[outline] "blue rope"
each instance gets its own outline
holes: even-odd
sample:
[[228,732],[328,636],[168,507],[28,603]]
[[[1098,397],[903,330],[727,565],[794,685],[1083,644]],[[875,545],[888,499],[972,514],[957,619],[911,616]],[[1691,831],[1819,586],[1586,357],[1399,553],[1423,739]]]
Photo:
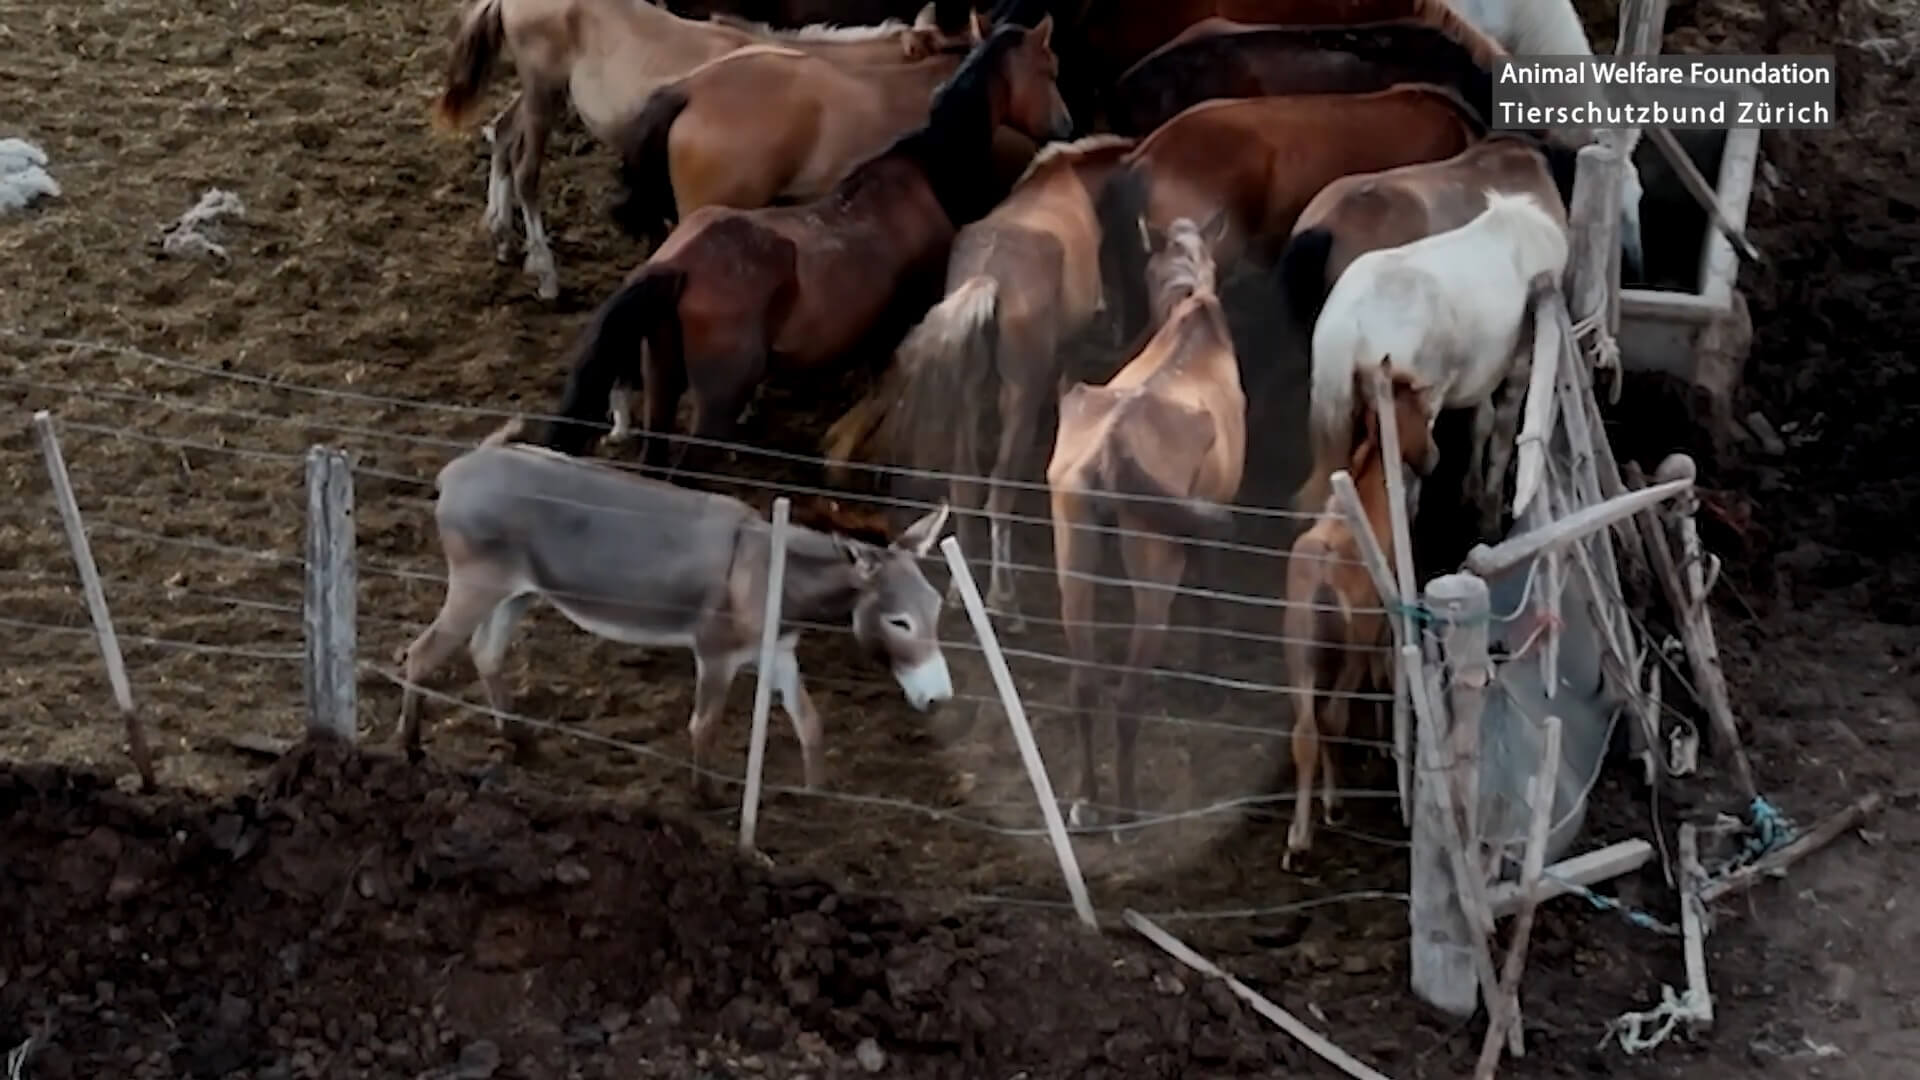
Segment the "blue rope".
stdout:
[[1756,795],[1749,807],[1753,833],[1748,839],[1744,858],[1748,860],[1755,859],[1791,841],[1798,832],[1781,812],[1763,797]]
[[1546,873],[1545,877],[1586,900],[1596,909],[1618,913],[1631,924],[1649,931],[1669,936],[1679,936],[1680,930],[1670,924],[1664,923],[1643,911],[1625,905],[1617,899],[1596,893],[1584,885]]

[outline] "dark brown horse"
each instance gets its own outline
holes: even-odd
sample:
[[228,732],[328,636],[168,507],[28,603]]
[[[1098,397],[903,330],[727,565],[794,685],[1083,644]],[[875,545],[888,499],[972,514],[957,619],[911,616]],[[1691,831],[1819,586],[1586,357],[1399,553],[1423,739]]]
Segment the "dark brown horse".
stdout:
[[1300,212],[1323,187],[1342,176],[1452,157],[1485,132],[1477,117],[1456,94],[1442,88],[1410,84],[1371,94],[1334,94],[1210,101],[1188,108],[1141,141],[1103,189],[1100,206],[1103,276],[1125,333],[1135,333],[1145,312],[1146,231],[1165,229],[1176,217],[1202,218],[1224,209],[1229,223],[1215,257],[1223,267],[1244,256],[1264,265],[1275,261]]
[[1485,120],[1492,115],[1492,73],[1482,57],[1437,26],[1411,20],[1342,27],[1300,26],[1253,26],[1216,17],[1199,22],[1128,69],[1107,98],[1105,123],[1118,133],[1144,136],[1186,108],[1205,100],[1319,93],[1361,93],[1383,90],[1399,83],[1428,83],[1454,89]]
[[1476,29],[1444,0],[1144,0],[1002,0],[994,9],[994,20],[1031,25],[1048,13],[1056,19],[1063,72],[1061,86],[1069,105],[1085,124],[1099,116],[1104,97],[1128,68],[1205,18],[1219,17],[1251,25],[1296,26],[1346,26],[1408,20],[1436,27],[1491,66],[1505,51],[1490,37]]
[[[595,440],[616,388],[644,374],[645,426],[656,435],[671,431],[679,400],[689,388],[694,395],[694,435],[721,439],[731,433],[743,406],[770,370],[818,368],[873,340],[923,289],[934,294],[956,229],[984,215],[1003,193],[990,182],[994,131],[1003,122],[1039,140],[1066,132],[1071,121],[1052,80],[1058,66],[1048,44],[1051,22],[1033,28],[996,27],[935,97],[928,123],[856,169],[825,198],[804,205],[744,210],[709,206],[691,215],[598,311],[583,338],[559,413],[565,420],[549,425],[547,445],[569,453],[583,453]],[[647,458],[658,461],[665,450],[662,438],[649,439]]]

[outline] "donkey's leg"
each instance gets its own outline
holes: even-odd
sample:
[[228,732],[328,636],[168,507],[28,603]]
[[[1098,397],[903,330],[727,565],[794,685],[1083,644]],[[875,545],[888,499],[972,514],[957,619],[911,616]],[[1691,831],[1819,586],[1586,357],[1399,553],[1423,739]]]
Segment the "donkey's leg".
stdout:
[[532,745],[534,732],[525,725],[506,721],[511,703],[502,669],[513,630],[534,598],[534,594],[524,593],[502,600],[469,637],[469,652],[481,679],[490,708],[494,711],[497,730],[509,736],[519,750]]
[[1127,577],[1133,582],[1134,626],[1117,697],[1122,708],[1115,712],[1119,803],[1130,814],[1141,809],[1135,788],[1135,744],[1138,731],[1141,694],[1136,689],[1150,677],[1146,674],[1159,660],[1174,599],[1187,562],[1186,548],[1179,542],[1146,535],[1140,525],[1127,522],[1123,516],[1122,522],[1130,531],[1120,540]]
[[1096,659],[1093,619],[1095,613],[1096,583],[1085,577],[1098,569],[1099,534],[1074,528],[1075,521],[1089,512],[1077,493],[1056,491],[1051,501],[1055,554],[1061,618],[1073,662],[1068,675],[1068,703],[1078,719],[1082,754],[1081,797],[1086,803],[1097,804],[1099,797],[1099,778],[1094,756],[1093,726],[1097,692],[1094,673],[1088,666]]
[[409,758],[417,760],[422,754],[419,726],[417,686],[449,657],[462,641],[467,639],[507,596],[503,590],[451,573],[447,594],[435,619],[405,650],[402,665],[403,695],[398,727],[401,742]]
[[545,301],[558,297],[557,270],[538,200],[540,178],[549,135],[563,114],[566,101],[565,87],[529,86],[523,89],[514,164],[515,194],[521,208],[526,248],[524,271],[536,279],[537,295]]
[[777,644],[775,658],[775,671],[771,674],[781,707],[787,713],[802,751],[804,786],[811,791],[820,786],[824,778],[823,726],[819,715],[801,680],[795,649],[798,633],[790,633],[780,638]]
[[488,127],[487,133],[491,145],[487,202],[482,224],[494,242],[496,260],[502,263],[511,261],[515,242],[512,213],[516,205],[512,167],[520,136],[521,125],[518,118],[523,105],[523,95],[517,94]]
[[718,805],[718,795],[708,769],[715,728],[724,710],[729,690],[738,672],[751,657],[748,653],[704,650],[695,644],[696,682],[694,709],[689,724],[692,758],[693,796],[696,803],[703,806]]

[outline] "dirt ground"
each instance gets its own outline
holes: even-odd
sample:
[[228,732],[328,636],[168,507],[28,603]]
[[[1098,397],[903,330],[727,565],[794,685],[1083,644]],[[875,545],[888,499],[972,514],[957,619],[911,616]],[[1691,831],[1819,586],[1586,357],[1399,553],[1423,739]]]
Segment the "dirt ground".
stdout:
[[[0,1],[7,129],[44,146],[66,194],[0,223],[0,330],[134,346],[141,356],[0,337],[0,380],[17,421],[0,429],[0,716],[6,924],[0,924],[0,1045],[48,1032],[28,1076],[480,1076],[496,1052],[501,1076],[851,1075],[865,1037],[886,1048],[885,1075],[1178,1076],[1320,1074],[1326,1069],[1231,1000],[1128,937],[1081,938],[1055,909],[1064,894],[1044,843],[873,800],[897,799],[1005,830],[1036,823],[1000,713],[965,703],[928,723],[833,634],[814,635],[802,658],[828,724],[832,787],[865,803],[771,795],[760,842],[780,869],[772,876],[713,849],[735,818],[687,806],[682,722],[692,704],[686,656],[615,648],[537,616],[511,662],[518,710],[624,746],[547,736],[540,760],[509,768],[477,719],[435,730],[433,772],[303,750],[268,771],[228,739],[300,731],[301,451],[323,440],[356,453],[363,655],[384,663],[438,604],[427,485],[443,461],[498,423],[462,407],[545,409],[564,376],[566,342],[634,255],[606,223],[612,166],[577,132],[555,140],[544,190],[564,287],[559,305],[539,303],[517,266],[496,266],[478,227],[485,171],[480,143],[436,137],[423,123],[453,11],[439,3],[295,4],[257,12],[191,0],[48,8]],[[1596,1047],[1609,1017],[1653,1004],[1682,975],[1678,946],[1562,900],[1541,914],[1527,986],[1528,1053],[1506,1075],[1895,1076],[1920,1042],[1920,975],[1898,960],[1920,924],[1908,879],[1920,792],[1901,770],[1917,750],[1914,503],[1915,313],[1907,298],[1920,206],[1912,148],[1913,14],[1892,3],[1783,4],[1777,23],[1753,5],[1701,1],[1674,9],[1669,50],[1839,54],[1841,131],[1767,137],[1752,234],[1772,262],[1742,272],[1756,330],[1745,399],[1782,432],[1784,453],[1753,443],[1713,459],[1661,387],[1636,387],[1613,437],[1646,461],[1683,447],[1707,460],[1708,543],[1728,559],[1718,623],[1736,701],[1768,795],[1804,821],[1869,788],[1888,792],[1890,810],[1791,877],[1726,906],[1709,947],[1719,1026],[1639,1061]],[[1159,912],[1261,907],[1263,917],[1168,925],[1391,1076],[1459,1076],[1479,1040],[1407,1007],[1404,836],[1386,799],[1362,799],[1304,876],[1277,870],[1284,829],[1218,817],[1080,847],[1098,904]],[[1254,790],[1264,771],[1269,700],[1188,681],[1161,686],[1141,710],[1255,729],[1147,724],[1142,787],[1157,806]],[[120,734],[26,418],[39,407],[54,410],[168,794],[127,796]],[[755,406],[747,438],[803,454],[853,387],[774,388]],[[244,219],[212,227],[228,260],[163,259],[159,231],[214,186],[244,199]],[[1056,666],[1019,659],[1016,671],[1060,783],[1073,775]],[[1188,633],[1173,648],[1224,677],[1273,678],[1251,644]],[[1611,774],[1597,792],[1593,841],[1646,832],[1647,804]],[[372,672],[361,681],[363,724],[384,740],[398,695]],[[1652,868],[1614,886],[1625,900],[1671,918],[1671,896]],[[1661,815],[1734,807],[1724,791],[1687,787]],[[740,768],[748,690],[736,687],[723,768]],[[733,466],[771,481],[810,483],[807,469],[744,459]],[[798,781],[791,738],[772,744],[770,782]],[[955,655],[964,694],[992,693],[974,658]],[[1201,753],[1206,792],[1187,791],[1176,762]],[[1044,625],[1015,644],[1059,653]],[[439,685],[474,698],[463,667]]]

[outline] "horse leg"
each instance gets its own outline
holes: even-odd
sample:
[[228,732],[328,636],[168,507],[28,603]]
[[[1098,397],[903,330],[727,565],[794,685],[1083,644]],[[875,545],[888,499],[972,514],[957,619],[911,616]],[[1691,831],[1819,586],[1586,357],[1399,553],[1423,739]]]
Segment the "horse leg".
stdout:
[[1505,496],[1505,476],[1517,452],[1516,440],[1531,374],[1530,364],[1521,362],[1517,353],[1511,360],[1500,393],[1499,406],[1476,413],[1476,436],[1483,425],[1488,433],[1486,483],[1488,494],[1481,507],[1483,534],[1491,538],[1499,528]]
[[563,113],[566,97],[565,87],[527,86],[522,91],[514,165],[515,194],[521,210],[526,249],[523,271],[535,278],[537,295],[545,301],[558,297],[557,269],[538,202],[538,189],[549,135]]
[[[650,467],[666,467],[680,402],[688,386],[684,358],[677,350],[663,348],[651,339],[644,348],[641,364],[642,373],[643,421],[647,435],[641,453],[642,465]],[[677,326],[659,331],[677,333]]]
[[1321,759],[1321,747],[1315,714],[1315,690],[1310,684],[1292,687],[1294,721],[1291,736],[1291,746],[1295,775],[1295,792],[1293,813],[1287,836],[1287,849],[1282,862],[1282,869],[1293,870],[1297,857],[1310,849],[1312,838],[1312,791],[1316,767]]
[[989,521],[991,560],[989,607],[1006,613],[1008,629],[1017,633],[1026,629],[1012,581],[1011,516],[1018,489],[1010,481],[1031,450],[1039,424],[1039,415],[1045,406],[1045,394],[1021,382],[1003,378],[999,395],[1000,437],[991,474],[986,508]]
[[1500,522],[1504,491],[1505,467],[1512,454],[1511,437],[1505,449],[1491,444],[1496,432],[1500,428],[1499,411],[1490,398],[1480,403],[1474,410],[1472,429],[1472,446],[1468,466],[1467,489],[1477,508],[1482,537],[1491,537],[1497,532]]
[[1134,624],[1117,698],[1126,711],[1115,712],[1119,798],[1121,807],[1131,815],[1140,808],[1135,785],[1135,747],[1140,719],[1139,686],[1159,659],[1177,588],[1184,574],[1187,558],[1185,546],[1178,541],[1151,536],[1138,524],[1128,524],[1129,532],[1121,537],[1121,550],[1127,578],[1133,583]]
[[515,205],[512,164],[519,145],[520,127],[517,118],[523,106],[523,96],[517,93],[507,106],[486,129],[491,144],[487,203],[483,216],[483,226],[493,241],[496,261],[504,264],[511,260],[514,244],[512,213]]
[[1096,583],[1087,577],[1098,569],[1099,534],[1075,528],[1075,522],[1089,515],[1089,510],[1076,493],[1056,491],[1051,499],[1057,581],[1060,596],[1061,618],[1071,657],[1076,661],[1068,670],[1068,701],[1078,720],[1082,754],[1081,797],[1086,804],[1098,804],[1099,782],[1094,756],[1093,727],[1096,690],[1090,665],[1095,659],[1094,613]]
[[[765,336],[757,327],[744,332],[735,348],[709,356],[691,375],[694,403],[692,433],[696,440],[687,450],[699,445],[702,458],[711,455],[718,462],[725,449],[714,444],[730,440],[737,429],[740,416],[765,375],[767,363]],[[676,469],[686,460],[684,451]]]
[[[953,457],[949,460],[949,499],[956,513],[954,531],[960,541],[963,554],[970,556],[981,549],[975,543],[981,534],[980,523],[971,511],[983,509],[982,484],[978,477],[979,468],[977,446],[978,416],[962,416],[955,429]],[[955,577],[950,579],[947,595],[948,603],[961,603],[960,581]],[[991,606],[991,594],[986,602]]]

